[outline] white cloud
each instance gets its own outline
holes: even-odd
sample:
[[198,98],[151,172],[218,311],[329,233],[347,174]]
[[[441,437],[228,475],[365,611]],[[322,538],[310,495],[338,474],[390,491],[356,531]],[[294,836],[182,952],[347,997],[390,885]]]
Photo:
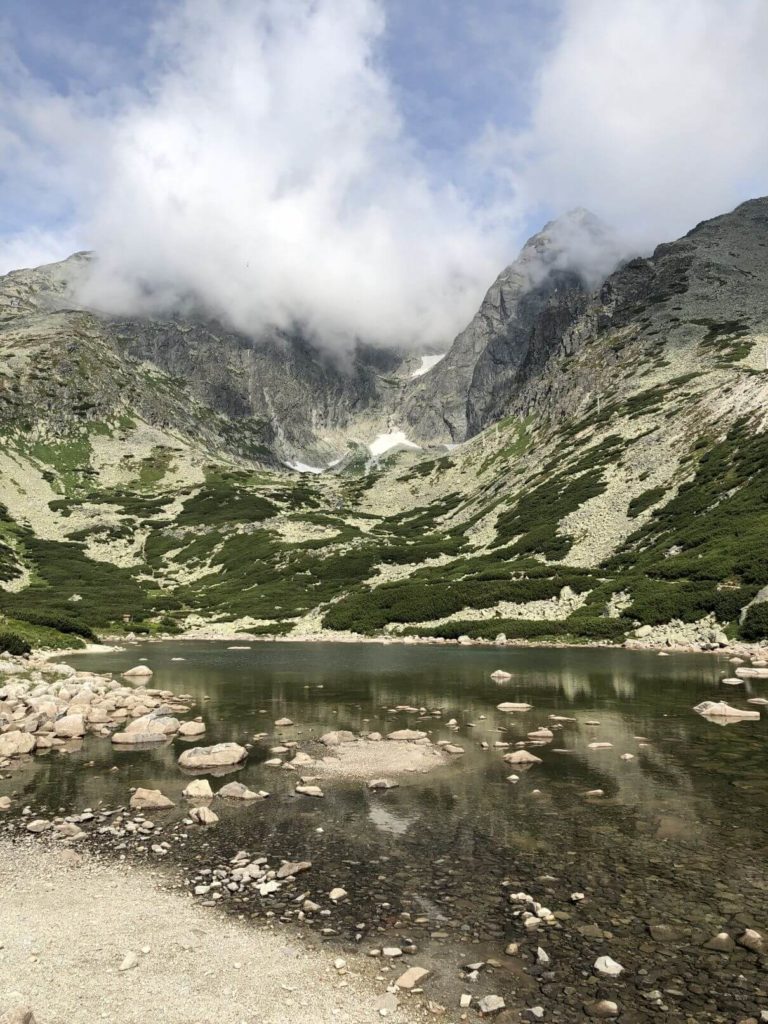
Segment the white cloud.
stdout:
[[[389,70],[382,64],[385,0],[178,0],[155,28],[150,49],[137,64],[137,82],[105,88],[103,68],[91,93],[76,85],[59,94],[24,69],[0,32],[0,188],[14,200],[15,216],[0,247],[0,268],[65,256],[68,249],[94,248],[100,259],[83,299],[110,312],[154,312],[197,306],[246,332],[297,323],[328,346],[345,347],[355,338],[441,350],[470,318],[487,286],[525,238],[521,230],[572,207],[586,206],[618,229],[634,248],[648,248],[755,194],[768,192],[768,71],[768,3],[756,0],[563,0],[553,47],[541,57],[535,82],[509,102],[519,112],[521,95],[531,105],[525,127],[500,123],[486,129],[473,154],[475,177],[468,182],[466,154],[457,154],[455,187],[451,166],[429,167],[403,122]],[[591,270],[604,267],[599,254],[590,251]],[[59,232],[35,225],[68,225]],[[491,196],[488,169],[497,185]]]
[[89,243],[101,257],[83,299],[114,311],[156,310],[196,302],[240,329],[251,332],[272,323],[287,327],[297,322],[330,345],[347,345],[354,337],[410,345],[445,343],[471,314],[503,258],[503,248],[470,204],[446,183],[434,184],[412,151],[386,77],[376,61],[376,45],[385,24],[376,0],[282,0],[211,2],[189,1],[158,27],[153,46],[162,69],[143,96],[124,110],[111,131],[108,174],[88,227]]
[[620,228],[626,237],[645,247],[678,236],[702,219],[727,211],[740,201],[768,191],[768,132],[764,129],[768,101],[768,4],[761,0],[564,0],[557,43],[538,69],[538,84],[527,132],[509,134],[500,129],[486,136],[486,156],[500,162],[522,201],[542,203],[555,210],[582,204]]

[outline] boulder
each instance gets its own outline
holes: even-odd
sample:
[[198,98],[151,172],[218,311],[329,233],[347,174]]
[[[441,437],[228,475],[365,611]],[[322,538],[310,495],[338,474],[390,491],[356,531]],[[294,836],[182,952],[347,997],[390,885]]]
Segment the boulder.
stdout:
[[485,1016],[493,1015],[500,1012],[505,1009],[505,1002],[503,998],[497,995],[493,994],[484,997],[479,1000],[478,1005],[480,1012]]
[[276,727],[289,727],[294,724],[292,720],[288,718],[280,718],[274,722]]
[[189,817],[195,822],[202,825],[210,825],[219,822],[219,817],[207,806],[203,805],[192,809],[189,813]]
[[739,945],[755,953],[762,955],[768,952],[768,938],[759,931],[755,929],[747,928],[736,940]]
[[38,834],[48,830],[52,827],[52,823],[44,819],[36,819],[26,824],[26,830],[34,834]]
[[548,742],[554,739],[554,733],[550,729],[543,727],[527,733],[528,739]]
[[542,763],[541,759],[524,748],[516,751],[505,754],[503,759],[507,764],[520,765]]
[[508,681],[512,679],[512,674],[503,670],[497,670],[490,674],[491,679],[497,682],[504,682]]
[[147,665],[138,665],[122,673],[123,677],[148,677],[153,675],[153,671]]
[[206,730],[206,726],[204,722],[188,721],[181,723],[178,730],[179,736],[186,737],[192,737],[202,735]]
[[135,718],[131,723],[127,725],[125,731],[126,733],[137,732],[160,733],[164,735],[171,735],[175,733],[179,730],[180,726],[179,720],[172,716],[149,713]]
[[280,880],[297,875],[306,871],[310,870],[312,866],[312,862],[286,862],[276,871],[276,877]]
[[140,732],[135,730],[131,732],[127,730],[113,733],[111,740],[114,745],[123,746],[164,743],[168,738],[166,734],[162,729],[157,729],[153,731]]
[[238,764],[247,758],[248,751],[237,743],[220,743],[209,747],[195,747],[182,752],[178,759],[179,765],[183,768],[194,770],[208,768],[214,768]]
[[174,806],[174,803],[159,790],[152,790],[138,787],[132,795],[130,801],[130,807],[134,809],[166,809]]
[[295,792],[299,794],[306,795],[310,797],[319,798],[325,797],[319,786],[314,785],[300,784],[295,787]]
[[355,742],[356,738],[352,732],[345,730],[335,730],[327,733],[320,737],[320,742],[327,746],[337,746],[346,743]]
[[263,799],[261,794],[251,790],[241,783],[237,782],[230,782],[219,789],[217,796],[227,798],[241,800],[250,800]]
[[183,791],[183,796],[189,800],[203,800],[212,799],[214,794],[210,785],[207,779],[193,779],[186,787]]
[[6,796],[0,796],[0,812],[8,811],[11,807],[11,801],[10,797]]
[[368,789],[373,790],[388,790],[396,787],[400,784],[392,780],[384,778],[379,779],[375,779],[368,782]]
[[391,732],[387,736],[388,740],[404,742],[416,742],[427,738],[427,733],[417,730],[404,729]]
[[760,711],[744,710],[735,708],[723,701],[714,702],[706,700],[695,706],[693,710],[697,713],[705,717],[719,719],[723,719],[760,720]]
[[0,735],[0,757],[9,757],[18,756],[32,752],[36,745],[36,741],[33,735],[17,730],[13,730]]
[[54,731],[57,736],[64,738],[76,738],[84,736],[86,730],[85,721],[83,714],[76,713],[67,715],[55,721],[54,726]]
[[497,705],[497,710],[505,712],[524,712],[532,709],[532,705],[526,703],[516,702],[503,702]]

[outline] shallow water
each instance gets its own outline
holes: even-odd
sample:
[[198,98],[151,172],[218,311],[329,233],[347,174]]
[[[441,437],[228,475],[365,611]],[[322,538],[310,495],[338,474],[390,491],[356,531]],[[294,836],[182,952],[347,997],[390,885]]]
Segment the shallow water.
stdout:
[[[768,718],[720,727],[690,710],[702,699],[722,699],[743,707],[748,696],[768,696],[768,681],[748,681],[739,689],[718,683],[730,668],[725,658],[589,649],[495,649],[363,644],[254,644],[249,650],[231,650],[223,643],[183,641],[133,646],[121,653],[69,656],[74,667],[119,673],[145,657],[155,673],[149,685],[194,695],[209,728],[202,743],[249,740],[257,732],[271,733],[230,778],[270,792],[273,798],[243,807],[215,805],[221,824],[192,833],[185,856],[214,864],[240,850],[314,862],[304,887],[320,894],[339,884],[350,892],[351,902],[318,924],[363,947],[411,939],[420,951],[412,962],[435,967],[434,991],[455,1007],[460,991],[501,993],[514,1008],[541,1004],[554,1019],[579,1019],[585,1000],[614,998],[625,1010],[621,1020],[735,1020],[768,1007],[768,977],[758,957],[740,948],[728,956],[700,948],[716,931],[768,926]],[[293,797],[294,773],[263,766],[272,744],[295,738],[303,749],[328,728],[387,732],[408,725],[463,745],[467,753],[446,768],[402,777],[399,789],[372,795],[362,781],[323,779],[324,801]],[[23,791],[22,800],[51,811],[126,804],[131,786],[158,788],[180,804],[159,821],[182,817],[184,777],[175,763],[184,741],[147,751],[116,751],[108,740],[88,738],[80,751],[35,757],[0,784],[0,792]],[[520,740],[554,714],[576,719],[556,730],[554,742],[534,749],[543,762],[527,771],[510,769],[492,743]],[[527,936],[505,895],[522,889],[562,916],[559,926]],[[619,980],[598,980],[590,973],[595,957],[608,953],[627,968]],[[458,969],[461,960],[499,959],[502,963],[468,986]],[[285,916],[291,904],[259,901],[230,909],[260,917],[271,907]],[[656,942],[648,926],[660,921],[682,930],[673,942]],[[388,711],[398,704],[443,711],[417,727],[417,715]],[[495,708],[504,700],[529,702],[533,711],[506,715]],[[498,667],[513,673],[512,681],[498,685],[488,677]],[[521,957],[504,957],[507,941],[521,941]],[[552,963],[536,965],[536,946],[546,948]],[[273,721],[291,718],[295,727],[276,730]],[[592,741],[610,741],[611,749],[589,750]],[[579,905],[569,902],[573,891],[587,893]],[[584,798],[593,789],[604,790],[602,798]],[[446,727],[452,717],[461,723],[457,732]]]

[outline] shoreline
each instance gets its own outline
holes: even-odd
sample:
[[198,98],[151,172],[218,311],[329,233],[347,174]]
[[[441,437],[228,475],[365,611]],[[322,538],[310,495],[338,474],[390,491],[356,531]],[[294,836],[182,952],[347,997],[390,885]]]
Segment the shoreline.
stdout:
[[[340,952],[299,930],[254,926],[201,905],[175,884],[169,874],[62,844],[55,847],[37,840],[0,838],[0,1009],[27,1005],[42,1024],[90,1024],[97,1019],[114,1024],[144,1024],[149,1019],[161,1019],[167,1024],[251,1024],[280,1024],[299,1017],[308,1024],[359,1024],[379,1018],[381,1004],[390,1008],[385,1016],[398,1024],[428,1016],[419,996],[386,1000],[386,985],[374,980],[379,966],[358,952]],[[67,928],[60,927],[65,907]]]
[[211,630],[201,630],[151,637],[128,637],[106,636],[103,643],[65,651],[39,648],[35,653],[49,656],[106,652],[125,649],[125,644],[135,644],[182,641],[220,642],[225,643],[323,643],[419,646],[506,649],[623,650],[663,654],[711,654],[748,659],[768,659],[768,644],[734,641],[724,646],[713,644],[705,646],[693,643],[671,644],[630,637],[622,644],[599,641],[581,643],[519,639],[515,638],[502,641],[484,640],[472,638],[465,640],[428,637],[317,633],[313,634],[256,634],[235,630],[230,632]]

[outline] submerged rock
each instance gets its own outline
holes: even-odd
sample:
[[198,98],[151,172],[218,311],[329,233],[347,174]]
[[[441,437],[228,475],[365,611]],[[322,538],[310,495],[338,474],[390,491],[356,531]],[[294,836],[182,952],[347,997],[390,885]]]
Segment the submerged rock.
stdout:
[[503,702],[497,705],[497,710],[505,712],[522,712],[532,710],[532,705],[526,703],[516,702]]
[[414,742],[427,739],[427,733],[417,730],[404,729],[391,732],[387,736],[387,740],[406,742]]
[[739,709],[733,707],[723,701],[715,702],[706,700],[692,708],[695,712],[705,717],[727,719],[760,720],[760,712],[756,711]]

